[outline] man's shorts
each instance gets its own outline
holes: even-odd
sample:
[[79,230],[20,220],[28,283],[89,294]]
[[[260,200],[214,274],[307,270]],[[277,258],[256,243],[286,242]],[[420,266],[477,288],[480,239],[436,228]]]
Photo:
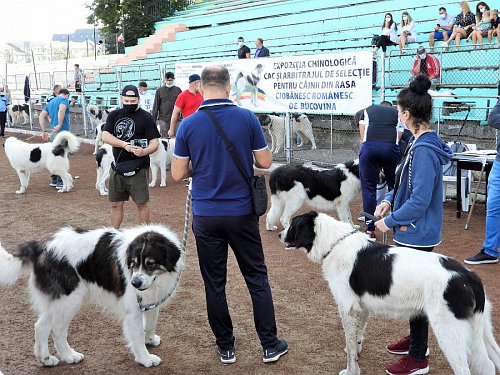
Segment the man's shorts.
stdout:
[[448,30],[446,31],[442,31],[434,32],[434,36],[435,40],[442,40],[444,39],[443,34],[444,32],[448,34],[448,37],[450,37],[453,31],[452,30]]
[[128,201],[130,196],[134,202],[138,204],[147,203],[149,200],[149,188],[148,175],[149,169],[145,168],[139,170],[134,176],[126,177],[116,173],[111,167],[110,172],[108,198],[109,202],[115,202]]

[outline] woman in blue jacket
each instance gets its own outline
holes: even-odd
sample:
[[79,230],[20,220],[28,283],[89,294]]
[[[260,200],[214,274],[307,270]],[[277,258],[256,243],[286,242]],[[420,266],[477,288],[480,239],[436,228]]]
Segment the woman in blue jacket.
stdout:
[[[424,251],[432,251],[434,247],[441,243],[441,230],[443,218],[442,189],[442,166],[449,162],[453,152],[429,126],[432,110],[432,98],[427,92],[431,85],[430,79],[420,74],[410,85],[399,93],[397,102],[400,121],[404,122],[413,135],[402,159],[396,170],[396,180],[395,187],[375,210],[375,216],[389,215],[375,223],[376,228],[383,232],[393,229],[396,244]],[[387,368],[388,374],[423,374],[428,368],[427,350],[428,332],[428,321],[426,316],[418,316],[410,319],[410,335],[393,344],[388,345],[387,349],[392,353],[405,355],[401,360]]]

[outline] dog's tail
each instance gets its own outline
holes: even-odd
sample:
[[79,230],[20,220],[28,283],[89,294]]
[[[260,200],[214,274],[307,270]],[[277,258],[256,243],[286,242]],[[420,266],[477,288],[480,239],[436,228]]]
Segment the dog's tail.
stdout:
[[491,359],[495,366],[497,372],[500,372],[500,349],[497,343],[493,334],[493,329],[491,321],[491,313],[492,307],[490,302],[486,299],[483,319],[483,331],[484,339],[489,358]]
[[72,132],[66,131],[62,131],[57,134],[57,135],[52,143],[56,146],[60,146],[66,150],[70,153],[75,153],[78,149],[80,144],[76,136],[71,133]]
[[0,245],[0,285],[11,285],[15,283],[23,273],[24,267],[28,260],[31,264],[41,254],[42,249],[36,241],[26,243],[19,248],[19,254],[10,254]]

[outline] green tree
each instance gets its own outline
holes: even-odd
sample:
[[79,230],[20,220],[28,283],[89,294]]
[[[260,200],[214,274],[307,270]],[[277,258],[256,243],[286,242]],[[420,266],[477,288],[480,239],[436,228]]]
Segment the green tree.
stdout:
[[87,20],[89,24],[100,25],[101,34],[104,35],[105,41],[108,51],[112,53],[116,51],[116,36],[123,32],[126,47],[136,45],[139,38],[148,36],[154,33],[154,24],[164,18],[170,17],[178,10],[185,9],[190,2],[189,0],[94,0],[87,6],[92,12]]

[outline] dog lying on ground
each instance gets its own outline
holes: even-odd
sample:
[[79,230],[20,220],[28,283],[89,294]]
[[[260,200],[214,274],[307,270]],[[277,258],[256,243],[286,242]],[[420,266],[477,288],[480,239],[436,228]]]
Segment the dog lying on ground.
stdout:
[[108,144],[103,144],[98,150],[95,157],[97,165],[97,169],[96,188],[100,193],[101,196],[105,196],[108,195],[108,190],[105,183],[109,180],[110,172],[111,165],[114,159],[112,151],[112,146]]
[[[148,352],[146,345],[159,346],[161,339],[155,334],[160,305],[169,300],[176,290],[184,264],[184,256],[178,239],[168,228],[158,225],[144,225],[121,230],[108,228],[86,231],[70,228],[62,228],[45,242],[31,241],[19,246],[17,254],[11,255],[0,246],[0,284],[12,285],[25,270],[30,273],[29,290],[38,319],[35,325],[35,339],[34,352],[37,359],[45,366],[56,366],[60,360],[66,363],[79,363],[84,359],[84,355],[75,351],[67,342],[68,327],[71,321],[85,303],[93,303],[103,306],[123,321],[123,333],[136,362],[146,367],[156,366],[162,361],[159,357]],[[59,359],[49,353],[48,340],[51,333]]]
[[349,205],[353,199],[357,198],[362,190],[359,175],[359,165],[357,160],[339,165],[330,170],[318,171],[299,165],[287,165],[279,167],[272,172],[269,179],[269,184],[271,192],[271,207],[266,217],[266,230],[276,230],[278,220],[285,229],[290,223],[291,217],[306,203],[313,208],[321,210],[336,210],[340,220],[353,224]]
[[26,124],[29,123],[29,105],[27,104],[18,104],[16,105],[10,105],[8,108],[8,113],[12,121],[12,124],[15,125],[19,123],[22,116],[23,120],[22,124]]
[[171,139],[160,139],[160,143],[158,149],[154,153],[150,154],[150,165],[152,176],[151,181],[148,187],[155,187],[158,174],[158,170],[160,170],[160,187],[165,187],[167,179],[167,168],[170,169],[172,160],[173,151],[175,144],[175,139],[173,138]]
[[[284,148],[285,140],[285,125],[284,120],[282,117],[271,115],[259,115],[258,118],[261,125],[264,130],[268,130],[271,137],[271,152],[275,153],[279,153],[282,148]],[[317,149],[315,141],[311,122],[305,114],[295,114],[292,118],[292,132],[297,134],[301,137],[301,142],[297,147],[302,147],[306,141],[311,141],[311,149]]]
[[358,359],[362,346],[367,319],[370,313],[381,314],[394,318],[408,319],[420,315],[427,316],[439,344],[455,374],[464,375],[470,374],[469,363],[474,374],[493,375],[500,370],[500,350],[494,338],[491,320],[491,304],[486,298],[482,283],[478,276],[453,259],[437,253],[426,252],[398,246],[390,246],[371,242],[367,234],[356,231],[350,224],[340,222],[322,213],[311,212],[294,218],[290,226],[279,235],[286,249],[304,249],[309,260],[322,265],[323,272],[339,309],[346,338],[347,368],[341,371],[340,375],[353,375],[360,374]]
[[19,177],[21,185],[20,189],[16,191],[16,194],[24,194],[27,190],[31,173],[39,170],[45,168],[53,175],[60,176],[63,182],[63,188],[57,191],[62,192],[70,191],[73,186],[73,180],[69,170],[70,166],[68,156],[69,153],[75,153],[79,147],[79,141],[74,135],[67,131],[60,131],[52,142],[40,144],[32,144],[24,142],[14,137],[7,138],[4,144],[6,155],[11,165],[16,171]]

